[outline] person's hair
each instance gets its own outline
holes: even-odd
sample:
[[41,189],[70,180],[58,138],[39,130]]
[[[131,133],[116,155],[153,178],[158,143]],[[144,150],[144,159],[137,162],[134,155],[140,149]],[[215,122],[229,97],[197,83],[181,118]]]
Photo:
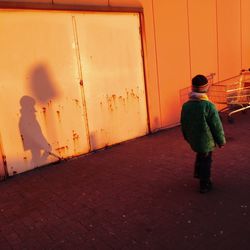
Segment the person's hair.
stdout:
[[200,86],[207,84],[208,82],[207,78],[203,75],[196,75],[196,76],[192,78],[192,85],[197,87]]
[[208,90],[209,86],[207,78],[203,75],[196,75],[192,80],[192,91],[195,92],[202,93],[206,93]]

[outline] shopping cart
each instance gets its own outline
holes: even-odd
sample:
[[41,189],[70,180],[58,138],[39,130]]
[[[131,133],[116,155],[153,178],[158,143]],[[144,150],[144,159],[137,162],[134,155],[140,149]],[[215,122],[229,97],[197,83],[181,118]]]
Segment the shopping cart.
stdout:
[[217,107],[220,113],[226,112],[227,114],[228,121],[232,123],[234,120],[232,116],[233,115],[240,112],[245,113],[250,107],[250,69],[246,70],[242,70],[239,75],[226,80],[211,84],[208,93],[209,98]]

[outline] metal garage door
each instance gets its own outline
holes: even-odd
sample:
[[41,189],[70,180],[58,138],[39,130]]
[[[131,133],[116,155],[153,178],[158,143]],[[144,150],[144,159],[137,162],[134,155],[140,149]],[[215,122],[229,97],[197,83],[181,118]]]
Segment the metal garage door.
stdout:
[[1,52],[0,69],[0,81],[1,95],[0,116],[1,148],[7,163],[7,168],[10,175],[26,171],[35,167],[47,164],[56,160],[55,155],[66,158],[83,154],[89,151],[146,134],[148,130],[141,47],[139,15],[126,13],[80,13],[37,11],[5,11],[0,11],[0,48]]

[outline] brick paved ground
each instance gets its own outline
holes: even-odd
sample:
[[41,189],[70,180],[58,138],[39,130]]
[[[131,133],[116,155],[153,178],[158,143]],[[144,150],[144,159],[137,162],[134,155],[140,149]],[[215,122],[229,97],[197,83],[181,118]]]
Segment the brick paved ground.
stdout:
[[42,168],[16,176],[0,183],[0,249],[98,249],[102,250],[111,249],[167,249],[171,250],[180,249],[218,249],[222,250],[235,249],[250,249],[250,156],[249,152],[250,132],[250,114],[243,115],[239,113],[234,124],[225,123],[225,129],[228,140],[227,146],[223,149],[216,150],[214,157],[213,173],[215,188],[210,194],[199,194],[197,180],[192,178],[194,156],[182,138],[179,127],[164,131],[115,146],[106,150],[55,165]]

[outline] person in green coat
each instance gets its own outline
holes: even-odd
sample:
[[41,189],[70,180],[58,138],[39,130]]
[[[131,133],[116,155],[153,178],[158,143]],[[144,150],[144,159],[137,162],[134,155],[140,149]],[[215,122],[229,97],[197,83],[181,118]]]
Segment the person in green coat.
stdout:
[[192,149],[196,154],[194,177],[200,179],[200,193],[206,193],[212,189],[212,183],[210,179],[211,175],[212,153],[216,146],[220,147],[220,148],[224,146],[226,142],[223,127],[217,110],[214,104],[210,102],[207,96],[207,92],[209,88],[209,84],[207,78],[203,75],[196,75],[192,80],[192,91],[189,95],[189,100],[183,104],[181,114],[181,129],[185,140],[188,142]]

